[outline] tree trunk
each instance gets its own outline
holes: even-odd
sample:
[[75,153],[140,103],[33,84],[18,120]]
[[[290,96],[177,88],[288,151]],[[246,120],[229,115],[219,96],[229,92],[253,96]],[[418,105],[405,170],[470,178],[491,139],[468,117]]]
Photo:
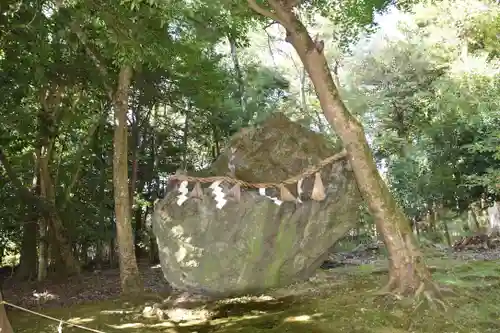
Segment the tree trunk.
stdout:
[[436,219],[436,213],[434,209],[435,208],[430,208],[427,213],[426,218],[427,219],[426,224],[428,228],[427,232],[433,232],[435,231]]
[[47,236],[53,236],[53,242],[56,248],[55,258],[61,258],[61,267],[63,267],[67,275],[80,274],[80,267],[78,262],[73,255],[71,245],[66,234],[66,230],[60,218],[55,210],[55,198],[54,187],[50,173],[48,160],[49,156],[48,152],[44,152],[43,148],[40,150],[41,154],[39,157],[40,169],[40,178],[41,192],[48,202],[50,202],[53,208],[49,213],[45,214],[44,218],[48,227],[49,232],[52,231],[52,235]]
[[452,247],[452,242],[451,237],[449,231],[448,224],[446,219],[443,219],[442,221],[444,229],[444,232],[447,243],[449,247]]
[[187,170],[187,165],[188,143],[189,129],[190,113],[190,109],[189,105],[187,105],[184,112],[185,116],[184,126],[183,131],[183,141],[182,164],[182,168],[183,170]]
[[128,66],[123,66],[120,71],[119,76],[118,85],[114,99],[114,116],[115,120],[114,141],[113,174],[116,231],[120,272],[122,294],[137,294],[142,291],[141,282],[134,250],[133,232],[131,222],[130,197],[129,198],[127,151],[128,151],[127,138],[127,119],[129,88],[132,76],[132,68]]
[[481,229],[476,215],[475,210],[473,206],[472,205],[469,209],[468,214],[468,226],[471,231],[475,231],[477,232]]
[[[155,265],[159,263],[159,251],[157,242],[151,226],[147,226],[147,232],[149,240],[149,263]],[[154,209],[154,205],[153,207],[148,207],[146,211],[146,216],[148,216],[148,214],[152,214]]]
[[419,221],[415,216],[413,219],[413,224],[412,224],[417,240],[420,240],[420,234],[419,225]]
[[39,240],[38,263],[38,271],[37,280],[42,281],[46,279],[48,271],[48,229],[46,220],[44,218],[40,218],[39,223]]
[[[245,88],[243,76],[239,62],[237,51],[237,47],[235,41],[230,35],[228,38],[230,45],[231,54],[233,62],[236,78],[238,86],[238,96],[243,117],[246,121],[248,118],[246,105],[245,94]],[[241,126],[245,126],[246,122],[242,121]]]
[[221,153],[220,148],[220,143],[219,145],[220,140],[217,127],[213,124],[212,125],[212,136],[213,140],[212,153],[212,157],[214,162]]
[[14,332],[11,325],[6,312],[5,307],[3,303],[3,296],[1,290],[0,293],[0,332],[3,333],[12,333]]
[[141,257],[141,249],[138,245],[140,244],[141,240],[141,231],[142,227],[140,217],[142,215],[136,213],[142,209],[139,207],[134,208],[136,189],[139,194],[142,190],[142,188],[137,188],[137,181],[139,169],[139,163],[138,158],[140,146],[140,118],[140,104],[134,110],[134,117],[132,125],[132,142],[131,146],[132,166],[132,171],[130,183],[130,206],[131,214],[133,214],[135,222],[134,235],[135,255],[137,259]]
[[[301,73],[300,85],[301,107],[303,112],[309,117],[309,113],[307,101],[307,96],[309,85],[309,81],[307,81],[307,71],[305,67],[304,65],[302,72]],[[321,116],[317,108],[314,108],[314,115],[315,113],[318,128],[321,133],[326,133],[326,131],[325,127],[321,118]]]
[[[39,234],[38,269],[38,273],[37,280],[42,281],[46,279],[48,271],[49,259],[49,253],[48,249],[49,245],[48,236],[48,221],[43,217],[39,219],[39,228],[38,226]],[[40,198],[45,199],[47,195],[46,192],[46,188],[42,185],[40,179]],[[37,149],[37,155],[41,157],[41,152]]]
[[452,245],[451,237],[449,231],[448,225],[445,214],[445,210],[443,205],[442,203],[440,204],[434,204],[434,212],[433,217],[434,215],[434,221],[437,222],[441,221],[442,224],[443,222],[444,235],[446,239],[448,246],[451,247]]
[[142,258],[144,255],[142,249],[143,237],[143,233],[144,225],[142,215],[142,207],[137,207],[134,211],[135,228],[134,232],[134,236],[135,252],[136,258]]
[[[27,203],[32,210],[28,209],[27,217],[22,230],[23,237],[22,238],[20,254],[20,261],[19,268],[16,274],[16,278],[20,280],[30,280],[37,277],[37,237],[38,229],[37,227],[39,215],[35,207]],[[40,188],[38,173],[38,164],[36,160],[35,163],[34,174],[32,181],[31,191],[34,196],[38,196]]]
[[[107,207],[106,200],[106,193],[108,177],[106,173],[106,170],[109,166],[108,160],[105,153],[102,149],[102,146],[97,145],[97,142],[102,140],[105,128],[102,125],[99,130],[99,138],[94,141],[96,144],[94,150],[100,161],[99,169],[100,177],[100,182],[98,194],[98,198],[100,202],[100,210],[101,214],[97,217],[99,221],[98,224],[98,230],[101,235],[106,235],[107,225],[106,221],[108,217],[106,211]],[[102,269],[105,263],[110,264],[107,252],[108,237],[102,237],[97,240],[96,256],[98,264],[98,269]]]
[[152,264],[158,264],[159,262],[159,252],[157,242],[155,236],[151,230],[150,232],[150,239],[149,237],[150,243],[149,262]]
[[71,275],[80,273],[80,267],[72,252],[71,243],[68,238],[65,228],[56,209],[56,197],[53,177],[51,171],[50,166],[54,151],[53,149],[56,138],[57,119],[58,117],[57,113],[61,112],[59,107],[63,93],[64,87],[55,85],[49,89],[42,89],[40,92],[40,110],[38,114],[39,147],[36,150],[39,169],[40,185],[40,192],[51,208],[43,214],[47,226],[41,226],[40,232],[52,231],[58,249],[57,254],[61,259],[66,274]]
[[293,7],[285,1],[267,0],[273,12],[270,12],[259,5],[253,0],[248,0],[249,5],[256,11],[271,18],[281,24],[287,31],[287,41],[292,44],[302,61],[308,72],[315,89],[325,116],[342,142],[348,154],[349,160],[360,190],[369,207],[369,212],[373,216],[378,230],[383,236],[385,245],[389,254],[389,282],[387,286],[388,291],[395,292],[402,295],[415,294],[421,286],[428,287],[430,292],[434,292],[435,288],[432,282],[430,272],[424,262],[422,253],[419,248],[411,228],[410,222],[396,202],[379,173],[376,166],[361,123],[349,112],[340,97],[322,49],[322,43],[317,43],[310,37],[305,26],[301,23],[293,12]]
[[30,280],[36,277],[37,271],[37,220],[35,217],[34,220],[29,220],[25,222],[23,226],[21,247],[20,254],[20,262],[18,271],[16,273],[16,279],[23,280]]
[[115,237],[114,237],[110,239],[108,245],[107,243],[108,253],[108,260],[109,266],[110,268],[114,268],[117,267],[116,258],[116,244]]
[[79,252],[80,262],[84,264],[84,265],[88,264],[89,260],[88,254],[89,246],[88,242],[86,241],[84,241],[81,245],[81,246],[78,252]]
[[493,206],[488,208],[487,210],[489,218],[489,232],[491,233],[496,232],[500,232],[500,202],[496,201],[495,201]]

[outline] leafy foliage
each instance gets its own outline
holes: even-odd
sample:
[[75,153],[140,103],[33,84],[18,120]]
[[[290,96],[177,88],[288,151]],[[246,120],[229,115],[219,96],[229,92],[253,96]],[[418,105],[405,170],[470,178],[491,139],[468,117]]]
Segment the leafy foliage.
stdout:
[[472,35],[472,31],[479,31],[478,22],[484,22],[483,16],[498,17],[498,6],[490,5],[491,10],[485,11],[483,3],[472,1],[463,12],[463,2],[445,2],[434,5],[415,5],[413,13],[405,13],[394,9],[386,15],[386,22],[392,22],[391,30],[381,29],[359,42],[358,52],[345,62],[349,76],[345,78],[348,102],[365,120],[374,144],[376,155],[381,165],[387,167],[387,178],[400,201],[410,215],[415,216],[428,209],[432,202],[441,202],[452,208],[466,209],[470,203],[478,199],[485,193],[496,194],[496,176],[498,161],[495,157],[495,132],[498,127],[499,63],[489,48],[474,49],[469,45],[478,45],[484,38],[483,34]]
[[[1,245],[19,249],[27,221],[36,221],[41,215],[26,192],[41,200],[36,152],[47,137],[54,141],[49,163],[54,185],[56,211],[60,213],[70,240],[84,262],[88,252],[95,258],[102,247],[111,247],[115,236],[111,173],[113,129],[110,94],[116,87],[120,67],[126,64],[134,68],[129,105],[129,173],[137,247],[151,247],[148,231],[149,217],[155,200],[165,193],[167,176],[182,168],[201,173],[221,152],[229,136],[242,127],[259,122],[271,112],[283,111],[298,121],[335,138],[326,125],[314,92],[295,54],[288,52],[281,30],[269,27],[262,33],[269,21],[252,13],[244,1],[149,1],[132,0],[104,3],[89,0],[32,2],[17,0],[0,7],[0,30],[0,146],[13,173],[0,167],[0,213]],[[499,103],[500,90],[499,5],[493,1],[398,2],[397,7],[384,0],[360,0],[338,1],[315,0],[302,2],[298,13],[313,33],[325,41],[325,53],[341,83],[342,96],[364,123],[379,165],[400,203],[412,217],[421,217],[436,203],[462,212],[471,203],[485,197],[491,200],[499,197],[500,160]],[[61,99],[49,108],[49,117],[43,117],[47,98],[58,93]],[[234,42],[239,68],[235,65],[227,40]],[[372,221],[368,216],[362,224],[371,228]]]

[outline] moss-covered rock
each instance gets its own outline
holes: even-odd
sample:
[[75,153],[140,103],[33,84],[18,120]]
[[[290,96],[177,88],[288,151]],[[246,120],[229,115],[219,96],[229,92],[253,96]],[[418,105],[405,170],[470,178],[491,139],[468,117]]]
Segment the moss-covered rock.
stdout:
[[[176,203],[178,192],[173,190],[157,204],[153,218],[153,229],[158,241],[161,265],[166,279],[176,288],[219,294],[235,294],[278,286],[309,277],[321,264],[330,247],[358,222],[359,216],[359,206],[361,199],[352,173],[346,169],[346,161],[340,160],[322,168],[321,173],[327,199],[318,202],[309,199],[313,186],[314,176],[305,179],[302,187],[304,191],[301,203],[285,202],[279,206],[268,198],[260,195],[257,190],[243,189],[240,202],[231,200],[221,209],[217,209],[210,189],[205,188],[202,200],[191,198],[179,207]],[[281,182],[299,173],[341,150],[332,146],[326,138],[308,130],[278,114],[257,127],[245,129],[231,138],[229,147],[236,148],[234,163],[236,167],[236,177],[247,182]],[[230,148],[212,165],[212,172],[217,175],[226,175],[228,171],[227,163]],[[276,189],[268,189],[266,195],[275,196],[279,194]],[[293,195],[297,195],[296,185],[287,187]]]

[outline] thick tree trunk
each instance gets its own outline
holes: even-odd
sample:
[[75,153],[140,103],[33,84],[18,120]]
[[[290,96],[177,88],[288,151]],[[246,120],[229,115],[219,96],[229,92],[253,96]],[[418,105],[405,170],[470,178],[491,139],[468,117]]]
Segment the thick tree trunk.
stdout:
[[[49,259],[49,250],[48,252],[49,245],[48,236],[49,238],[48,227],[48,221],[43,217],[39,219],[39,224],[38,228],[39,232],[39,240],[38,263],[38,271],[37,280],[42,281],[46,279],[48,273]],[[40,198],[45,199],[47,195],[45,186],[42,186],[42,182],[40,179]],[[37,148],[37,155],[40,160],[41,151]]]
[[53,177],[50,166],[54,151],[53,149],[56,137],[57,120],[57,113],[60,112],[60,104],[63,93],[64,87],[55,85],[48,90],[41,89],[40,94],[40,102],[41,108],[38,115],[39,135],[39,146],[36,151],[39,168],[40,186],[40,193],[51,207],[43,214],[47,227],[41,225],[40,232],[45,232],[47,228],[53,234],[57,249],[57,254],[60,258],[66,274],[70,275],[80,273],[80,267],[72,252],[72,247],[65,228],[56,209],[56,197]]
[[115,121],[114,140],[113,173],[115,212],[116,230],[120,271],[121,286],[123,294],[137,294],[142,291],[141,282],[134,250],[133,232],[131,222],[131,217],[130,202],[128,180],[128,170],[127,119],[129,88],[132,76],[132,69],[128,66],[123,66],[120,71],[117,90],[114,99],[114,117]]
[[23,227],[22,231],[23,235],[21,244],[19,269],[16,273],[16,279],[22,280],[26,280],[35,278],[37,273],[37,222],[36,217],[34,220],[30,220],[26,221]]
[[64,268],[66,275],[80,274],[80,267],[78,262],[73,255],[71,245],[66,234],[66,230],[60,218],[55,210],[55,196],[54,187],[50,173],[48,160],[49,158],[49,153],[44,153],[43,147],[39,158],[40,168],[40,178],[41,192],[54,209],[49,213],[45,214],[44,218],[48,226],[48,230],[52,231],[53,241],[56,248],[55,254],[55,258],[60,257],[62,266]]
[[[37,278],[37,249],[38,217],[39,215],[35,206],[27,204],[32,207],[31,211],[28,209],[27,217],[22,230],[23,237],[22,238],[20,254],[20,261],[19,268],[16,274],[16,278],[20,280],[29,280]],[[35,161],[34,175],[32,181],[31,191],[34,196],[38,196],[40,188],[38,173],[38,163]]]
[[6,312],[5,307],[3,303],[3,296],[1,290],[0,293],[0,332],[3,333],[12,333],[14,332],[11,325]]
[[293,11],[293,6],[282,1],[272,0],[267,1],[274,12],[270,12],[259,5],[253,0],[247,0],[252,9],[277,21],[284,26],[287,31],[287,41],[291,43],[297,52],[308,72],[315,89],[325,116],[341,140],[348,153],[349,160],[360,190],[368,205],[370,213],[374,218],[378,230],[383,236],[385,244],[389,254],[389,281],[387,289],[403,295],[415,294],[422,286],[434,287],[431,282],[430,272],[423,261],[423,256],[417,244],[408,219],[397,204],[377,169],[361,123],[349,112],[340,97],[331,75],[330,70],[322,49],[322,43],[316,43],[309,35],[306,28],[297,18]]
[[39,227],[38,225],[39,233],[39,239],[38,262],[38,271],[37,280],[42,281],[46,279],[48,271],[48,229],[46,221],[43,217],[39,221]]

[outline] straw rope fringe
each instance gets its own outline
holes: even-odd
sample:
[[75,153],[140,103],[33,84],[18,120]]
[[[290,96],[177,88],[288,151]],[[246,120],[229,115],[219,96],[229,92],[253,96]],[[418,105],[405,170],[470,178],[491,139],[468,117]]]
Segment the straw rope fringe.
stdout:
[[226,176],[200,177],[195,177],[183,175],[173,175],[169,178],[173,180],[204,183],[222,182],[226,182],[230,184],[239,185],[242,187],[255,189],[262,188],[269,188],[271,187],[280,188],[284,185],[291,185],[296,183],[302,179],[314,174],[327,165],[344,158],[347,156],[347,152],[344,150],[339,153],[322,160],[319,164],[305,169],[302,173],[279,183],[251,183],[230,177]]

